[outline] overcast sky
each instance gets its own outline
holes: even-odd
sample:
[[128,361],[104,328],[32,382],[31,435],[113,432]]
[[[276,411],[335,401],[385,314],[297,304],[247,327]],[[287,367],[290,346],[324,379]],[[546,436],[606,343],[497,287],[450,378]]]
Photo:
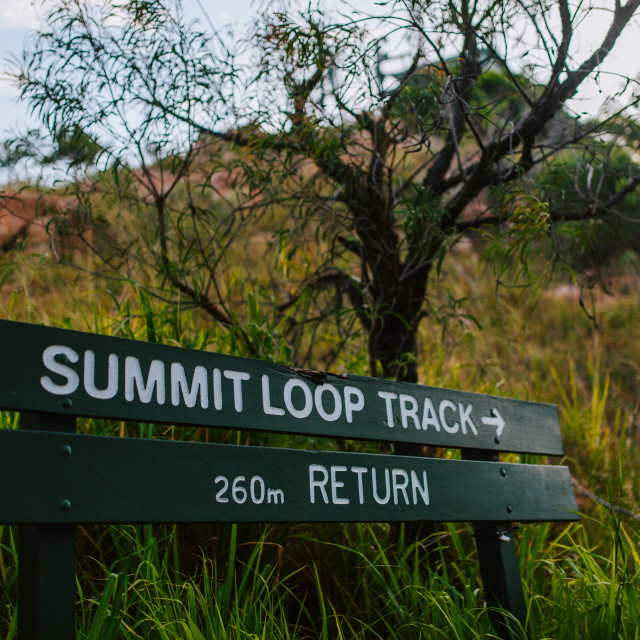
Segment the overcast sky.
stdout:
[[[16,88],[7,76],[7,60],[12,56],[19,56],[22,51],[25,38],[30,30],[37,28],[43,5],[43,0],[0,0],[0,139],[5,138],[8,131],[20,127],[27,121],[26,106],[18,101]],[[238,29],[249,20],[253,12],[254,0],[183,0],[185,7],[194,18],[204,19],[203,8],[215,26],[220,27],[229,24],[236,25]]]
[[[17,101],[17,91],[6,76],[7,58],[20,55],[25,37],[30,29],[38,26],[38,14],[42,6],[42,0],[0,0],[0,105],[0,139],[6,137],[7,133],[18,128],[22,129],[26,123],[26,107]],[[588,98],[579,104],[574,104],[574,109],[582,111],[593,111],[606,93],[613,93],[619,81],[614,77],[615,73],[635,77],[640,73],[640,21],[637,17],[634,23],[619,40],[602,69],[613,74],[604,81],[605,93],[599,94],[593,85],[581,93]],[[256,2],[251,0],[183,0],[189,15],[198,18],[204,18],[203,9],[216,27],[232,23],[239,29],[251,18]],[[607,22],[595,14],[590,23],[581,27],[580,46],[588,50],[600,39]],[[603,6],[612,6],[615,0],[601,0]],[[356,0],[362,7],[367,5],[366,0]],[[336,5],[340,0],[330,0],[327,4]],[[300,0],[302,5],[306,5],[308,0]],[[368,5],[374,7],[373,1]]]

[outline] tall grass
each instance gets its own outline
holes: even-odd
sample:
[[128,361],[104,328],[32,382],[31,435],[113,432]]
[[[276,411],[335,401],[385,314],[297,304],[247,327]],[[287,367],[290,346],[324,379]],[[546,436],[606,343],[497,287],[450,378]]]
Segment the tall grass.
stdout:
[[[95,526],[78,528],[78,637],[92,640],[260,638],[495,638],[483,596],[483,588],[470,526],[446,524],[434,538],[416,544],[385,525],[241,526]],[[474,278],[475,263],[469,257],[447,266],[463,275],[448,295],[443,284],[433,283],[436,296],[467,297],[466,309],[481,321],[482,329],[452,312],[445,324],[428,319],[423,336],[422,383],[558,403],[567,463],[583,492],[579,497],[584,516],[578,524],[522,526],[518,532],[519,559],[529,608],[523,635],[530,638],[639,638],[640,544],[637,519],[616,507],[638,513],[640,484],[636,418],[640,388],[640,308],[631,296],[600,309],[598,329],[571,301],[539,298],[534,322],[531,301],[506,294],[497,301],[490,287]],[[226,353],[239,353],[243,345],[231,333],[206,323],[199,313],[155,301],[124,284],[110,290],[92,280],[77,280],[73,298],[65,293],[70,273],[50,269],[46,261],[26,256],[6,275],[0,301],[3,317]],[[97,434],[245,443],[247,435],[229,431],[82,420],[78,430]],[[17,558],[15,530],[0,527],[0,637],[16,639]],[[262,346],[265,358],[287,361],[287,346],[265,310],[252,301],[248,329]],[[271,434],[250,434],[253,444],[316,446],[317,442]],[[350,348],[335,367],[365,374],[366,354]],[[2,413],[0,428],[18,428],[17,415]],[[605,507],[584,496],[596,493]],[[425,545],[433,568],[425,569]]]
[[[420,570],[422,549],[416,545],[387,546],[386,533],[379,527],[352,524],[337,531],[340,541],[299,536],[294,541],[299,557],[285,561],[272,553],[273,543],[265,536],[251,544],[242,562],[235,555],[240,549],[236,531],[231,531],[226,561],[216,561],[201,554],[188,576],[177,569],[175,527],[168,530],[163,538],[153,535],[148,528],[110,527],[105,535],[125,553],[109,567],[96,562],[90,579],[79,576],[78,638],[97,640],[146,638],[172,640],[234,638],[495,638],[483,595],[469,530],[465,527],[445,526],[435,547],[438,560],[432,572]],[[600,514],[601,539],[591,540],[584,526],[575,524],[559,530],[550,525],[524,526],[519,535],[519,556],[529,611],[523,635],[535,639],[638,638],[640,630],[638,533],[604,512]],[[15,566],[5,566],[9,579],[3,577],[3,638],[15,639]],[[283,574],[286,564],[297,563],[297,570]]]

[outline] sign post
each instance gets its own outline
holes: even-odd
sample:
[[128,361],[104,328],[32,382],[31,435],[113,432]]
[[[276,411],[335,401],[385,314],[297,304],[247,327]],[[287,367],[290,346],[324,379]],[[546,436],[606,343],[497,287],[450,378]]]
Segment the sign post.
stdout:
[[[19,632],[21,640],[69,640],[75,636],[75,525],[94,523],[267,522],[380,522],[473,521],[487,603],[525,623],[526,608],[510,523],[575,520],[577,508],[567,467],[499,462],[500,451],[549,455],[563,454],[556,406],[351,375],[334,375],[242,358],[0,320],[0,408],[22,412],[20,430],[0,429],[0,514],[0,523],[19,525]],[[462,459],[301,450],[75,434],[78,416],[143,422],[241,429],[461,449]],[[512,637],[509,619],[494,613],[495,630],[504,638]]]
[[[76,526],[69,523],[43,523],[34,517],[34,524],[19,526],[18,625],[20,640],[69,640],[75,637],[76,575]],[[76,417],[23,412],[21,416],[21,430],[53,431],[73,434],[76,430]],[[25,479],[18,477],[11,478],[7,477],[2,487],[13,487],[10,493],[21,495],[21,499],[29,500],[29,496],[22,496],[19,487],[24,486]],[[29,467],[23,467],[23,471],[31,472]]]

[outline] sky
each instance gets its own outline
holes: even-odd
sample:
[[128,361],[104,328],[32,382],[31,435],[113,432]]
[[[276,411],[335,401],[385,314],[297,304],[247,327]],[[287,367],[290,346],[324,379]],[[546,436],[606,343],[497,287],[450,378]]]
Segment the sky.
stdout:
[[[42,11],[43,0],[0,0],[0,140],[6,138],[11,132],[24,129],[29,123],[26,106],[18,101],[17,90],[6,73],[9,67],[8,60],[13,56],[20,56],[27,33],[38,26],[39,15]],[[640,73],[640,56],[637,51],[640,38],[640,17],[634,23],[619,40],[607,60],[602,79],[604,90],[600,93],[593,83],[582,92],[583,99],[572,106],[576,111],[595,112],[605,96],[614,92],[619,81],[615,74],[637,77]],[[238,30],[249,21],[259,0],[183,0],[187,14],[197,19],[205,19],[205,10],[215,27],[231,24]],[[589,48],[601,38],[605,22],[601,16],[594,15],[593,19],[581,27],[579,46]],[[356,0],[362,6],[374,7],[373,1]],[[614,0],[599,0],[604,7],[613,5]],[[340,0],[328,0],[330,5],[337,5]],[[306,5],[308,0],[300,0],[301,4]]]
[[[7,134],[29,122],[26,106],[18,101],[18,92],[6,71],[11,67],[10,59],[21,54],[25,40],[30,30],[37,29],[39,22],[39,17],[43,12],[43,0],[0,0],[0,140],[6,138]],[[186,10],[196,19],[205,20],[204,9],[215,26],[233,25],[238,29],[250,19],[254,11],[254,0],[183,0]]]

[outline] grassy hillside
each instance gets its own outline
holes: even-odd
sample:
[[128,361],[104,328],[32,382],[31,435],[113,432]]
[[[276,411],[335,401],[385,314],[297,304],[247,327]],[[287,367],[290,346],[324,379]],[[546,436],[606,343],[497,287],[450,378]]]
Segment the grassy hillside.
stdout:
[[[637,638],[640,627],[640,500],[638,415],[640,378],[640,285],[635,270],[628,264],[615,275],[615,298],[596,293],[590,306],[596,322],[579,306],[579,290],[558,281],[548,293],[499,288],[489,276],[483,278],[476,253],[457,251],[448,258],[434,287],[431,314],[424,324],[420,357],[421,383],[558,404],[565,449],[583,515],[581,522],[568,526],[545,525],[519,527],[519,557],[530,609],[526,630],[531,638]],[[346,638],[492,638],[469,525],[443,525],[436,536],[416,546],[386,525],[194,526],[79,527],[79,637],[91,639]],[[153,299],[128,284],[95,278],[73,268],[54,265],[44,248],[40,254],[16,248],[0,261],[0,317],[230,353],[241,349],[232,334],[215,326],[198,312]],[[86,420],[78,428],[91,433],[246,443],[248,436],[224,431]],[[16,541],[12,529],[3,527],[0,540],[0,635],[8,640],[16,637]],[[276,360],[287,359],[286,347],[271,324],[268,306],[252,303],[246,329],[263,335],[265,354]],[[354,335],[331,369],[367,375],[368,362],[363,343]],[[312,447],[281,435],[251,435],[251,442]],[[434,571],[424,571],[424,547],[430,548]],[[2,428],[16,428],[16,416],[3,413]],[[341,340],[338,335],[324,334],[320,346]]]

